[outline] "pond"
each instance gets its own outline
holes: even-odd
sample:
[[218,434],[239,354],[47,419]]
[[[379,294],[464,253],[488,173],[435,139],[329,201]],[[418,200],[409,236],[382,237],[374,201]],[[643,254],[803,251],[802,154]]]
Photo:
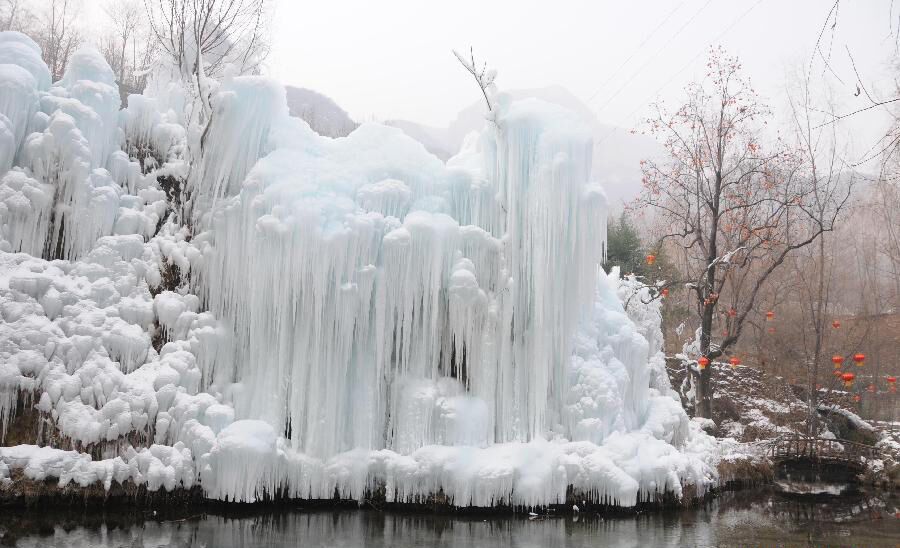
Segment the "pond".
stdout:
[[900,500],[895,496],[872,494],[814,502],[787,498],[765,489],[724,494],[694,509],[658,511],[615,517],[580,514],[561,516],[534,516],[514,514],[481,516],[449,514],[382,512],[370,509],[309,510],[280,507],[224,514],[220,511],[187,516],[166,516],[158,512],[124,513],[0,509],[0,545],[28,547],[127,546],[227,547],[256,546],[443,548],[448,547],[530,547],[647,546],[896,546],[900,541]]

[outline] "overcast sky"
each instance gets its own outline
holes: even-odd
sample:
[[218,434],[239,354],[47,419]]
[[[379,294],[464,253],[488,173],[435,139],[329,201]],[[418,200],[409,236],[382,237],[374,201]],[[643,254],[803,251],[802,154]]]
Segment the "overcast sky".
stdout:
[[[515,89],[561,85],[592,105],[601,121],[633,128],[648,102],[657,97],[676,100],[685,83],[701,74],[706,50],[711,44],[720,44],[741,57],[748,75],[776,109],[783,107],[786,76],[808,62],[832,0],[659,0],[651,1],[593,0],[514,1],[456,0],[446,2],[415,0],[338,0],[311,2],[275,0],[273,48],[268,62],[270,72],[285,83],[312,88],[333,98],[357,120],[407,119],[443,127],[463,108],[478,98],[478,91],[450,52],[474,46],[476,54],[498,70],[498,88]],[[888,60],[894,44],[889,34],[891,0],[843,0],[835,30],[825,32],[822,49],[832,48],[832,67],[844,84],[829,76],[836,97],[848,108],[864,106],[863,98],[854,98],[855,80],[846,47],[850,48],[864,81],[874,93],[889,95],[894,88]],[[883,113],[853,123],[854,135],[865,140],[879,132]],[[821,62],[815,72],[821,77]]]

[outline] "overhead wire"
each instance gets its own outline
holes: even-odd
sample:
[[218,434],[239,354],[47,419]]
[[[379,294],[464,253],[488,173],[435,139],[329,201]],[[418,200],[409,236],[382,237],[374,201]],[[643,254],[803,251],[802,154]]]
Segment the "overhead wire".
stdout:
[[[676,72],[673,74],[650,95],[644,100],[639,103],[625,118],[629,118],[642,108],[649,104],[650,100],[658,95],[660,91],[692,64],[706,51],[706,46],[701,50]],[[713,39],[711,43],[714,43],[718,41],[739,23],[752,11],[764,1],[758,0],[746,10]],[[599,145],[612,135],[617,129],[612,129],[609,133],[598,141],[595,145]]]
[[707,0],[665,43],[636,71],[598,108],[596,112],[600,112],[614,99],[642,72],[665,51],[672,42],[708,7],[712,0]]
[[588,102],[592,101],[618,74],[635,56],[656,34],[671,18],[680,8],[686,4],[688,0],[684,0],[668,13],[668,14],[643,40],[621,64],[610,75],[588,99]]

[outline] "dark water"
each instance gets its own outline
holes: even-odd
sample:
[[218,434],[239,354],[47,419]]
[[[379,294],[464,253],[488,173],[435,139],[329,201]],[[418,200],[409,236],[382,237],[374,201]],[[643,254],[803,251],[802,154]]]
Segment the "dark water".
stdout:
[[304,511],[295,509],[267,510],[238,515],[206,514],[175,518],[149,512],[143,514],[56,512],[38,509],[25,512],[0,509],[0,545],[31,547],[96,546],[100,547],[137,546],[221,547],[256,546],[441,548],[446,547],[567,547],[624,546],[628,547],[675,546],[900,546],[900,519],[894,513],[900,509],[900,499],[884,495],[866,495],[839,501],[811,503],[792,500],[764,491],[743,492],[726,495],[695,509],[665,511],[613,518],[588,515],[531,518],[520,515],[481,517],[450,515],[392,513],[369,510]]

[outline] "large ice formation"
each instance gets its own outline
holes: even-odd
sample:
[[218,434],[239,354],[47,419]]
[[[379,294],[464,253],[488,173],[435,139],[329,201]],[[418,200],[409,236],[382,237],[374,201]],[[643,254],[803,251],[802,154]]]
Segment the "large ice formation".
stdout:
[[26,445],[0,450],[0,468],[23,467],[28,477],[86,484],[128,480],[167,490],[199,483],[209,497],[247,502],[278,495],[302,498],[357,498],[382,487],[389,501],[416,501],[441,492],[455,505],[538,505],[562,502],[572,490],[587,498],[625,505],[692,484],[700,493],[715,482],[704,437],[687,419],[664,373],[656,302],[624,310],[620,293],[638,291],[638,283],[602,273],[607,207],[602,189],[590,182],[592,141],[589,132],[570,111],[535,100],[510,103],[501,96],[490,121],[446,165],[397,129],[366,123],[345,138],[323,138],[288,113],[283,87],[264,77],[231,77],[213,87],[209,128],[201,132],[180,112],[188,98],[176,82],[156,83],[121,109],[111,70],[95,51],[76,53],[62,81],[51,84],[33,42],[15,33],[0,33],[0,411],[0,438],[18,403],[45,412],[73,451]]

